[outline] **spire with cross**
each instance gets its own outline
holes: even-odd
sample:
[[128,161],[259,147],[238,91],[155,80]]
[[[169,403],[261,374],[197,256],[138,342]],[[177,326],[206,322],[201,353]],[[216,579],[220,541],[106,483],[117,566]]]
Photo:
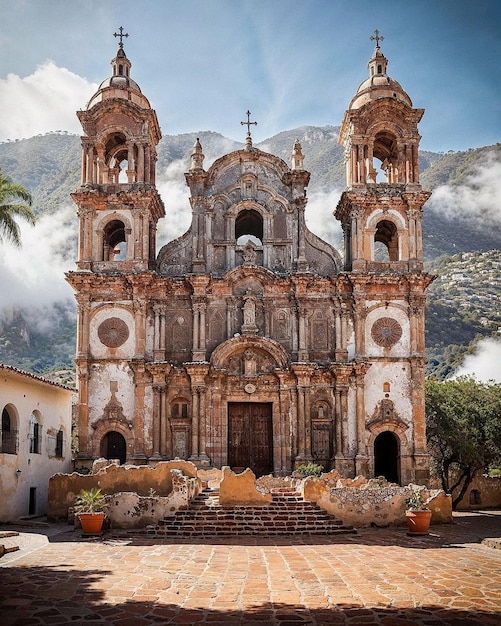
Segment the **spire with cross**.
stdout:
[[379,41],[383,41],[385,39],[384,38],[381,34],[380,36],[380,32],[377,28],[374,32],[374,35],[370,37],[371,42],[372,41],[376,41],[376,48],[379,48]]
[[119,30],[119,33],[116,33],[116,32],[112,35],[115,37],[120,37],[119,48],[123,49],[123,38],[128,38],[129,34],[123,32],[123,28],[121,25],[118,30]]
[[248,149],[252,148],[252,140],[250,130],[250,125],[254,125],[258,126],[256,121],[252,122],[250,120],[251,113],[249,110],[246,112],[247,118],[247,122],[241,121],[241,125],[246,125],[248,130],[247,131],[246,139],[245,143],[246,145],[246,149]]

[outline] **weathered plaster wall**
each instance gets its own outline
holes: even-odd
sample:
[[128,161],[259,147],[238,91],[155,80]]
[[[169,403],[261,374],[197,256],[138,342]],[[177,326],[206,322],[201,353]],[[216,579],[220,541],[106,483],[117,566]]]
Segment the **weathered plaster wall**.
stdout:
[[[50,383],[38,377],[5,367],[0,367],[0,412],[7,407],[11,420],[11,431],[18,431],[17,453],[13,454],[2,453],[0,448],[0,521],[5,522],[29,515],[30,489],[36,489],[35,515],[44,515],[47,511],[47,493],[50,476],[58,472],[71,472],[71,423],[73,391]],[[30,417],[33,411],[38,416],[40,427],[40,441],[38,454],[30,452]],[[58,430],[63,430],[63,457],[55,457],[55,437]]]
[[[501,508],[501,476],[497,476],[477,475],[468,489],[465,495],[457,507],[458,510],[476,510],[488,508]],[[432,481],[433,487],[440,488],[440,482],[437,478]],[[454,496],[458,495],[459,490],[455,490],[453,494]]]
[[[89,433],[92,433],[92,425],[96,423],[103,415],[104,409],[111,399],[113,393],[116,399],[120,404],[123,410],[124,417],[132,423],[134,418],[134,393],[133,376],[132,372],[126,363],[107,363],[104,365],[96,365],[92,367],[89,379],[89,392],[93,398],[93,403],[89,408]],[[115,383],[116,391],[112,392],[110,385],[112,381]]]
[[69,508],[73,505],[76,495],[83,489],[89,489],[93,487],[99,487],[104,494],[115,494],[121,492],[129,492],[144,496],[148,496],[152,489],[158,496],[168,496],[173,491],[173,484],[171,470],[178,469],[189,478],[196,478],[197,474],[196,467],[189,461],[167,461],[158,463],[156,467],[144,466],[127,466],[109,465],[90,475],[73,474],[59,474],[52,476],[49,483],[48,504],[48,517],[52,519],[67,519]]
[[143,528],[151,524],[156,524],[159,520],[173,515],[179,510],[186,508],[190,501],[201,491],[201,481],[196,478],[191,478],[183,474],[181,470],[171,469],[172,487],[172,492],[168,496],[155,497],[141,496],[136,493],[126,492],[120,492],[107,497],[109,507],[107,514],[113,528],[130,529]]
[[272,497],[270,493],[261,493],[256,487],[256,478],[254,473],[248,468],[240,474],[236,474],[228,467],[223,467],[222,471],[223,477],[220,486],[219,499],[221,506],[252,506],[261,505],[265,506],[271,502]]

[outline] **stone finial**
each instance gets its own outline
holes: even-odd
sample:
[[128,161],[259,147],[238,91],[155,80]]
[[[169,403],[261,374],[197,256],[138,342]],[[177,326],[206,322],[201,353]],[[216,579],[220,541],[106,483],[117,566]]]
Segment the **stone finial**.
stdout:
[[294,143],[292,154],[292,170],[304,170],[304,155],[302,152],[302,148],[300,143],[298,139]]
[[197,138],[192,151],[191,156],[191,165],[190,170],[203,170],[203,162],[205,157],[203,153],[201,144],[198,137]]

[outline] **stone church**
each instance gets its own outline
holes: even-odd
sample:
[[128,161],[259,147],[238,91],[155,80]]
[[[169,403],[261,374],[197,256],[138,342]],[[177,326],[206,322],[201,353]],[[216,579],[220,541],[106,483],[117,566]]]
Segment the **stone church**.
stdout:
[[78,116],[83,128],[81,187],[71,195],[78,207],[79,235],[77,270],[66,274],[78,302],[77,365],[79,396],[79,465],[101,456],[135,464],[150,464],[178,457],[204,467],[250,468],[257,474],[285,475],[301,464],[314,462],[347,475],[381,476],[402,484],[425,481],[428,475],[424,402],[424,291],[433,278],[423,271],[422,208],[429,195],[419,186],[418,123],[425,111],[416,108],[399,83],[387,74],[388,61],[381,51],[378,30],[367,76],[358,88],[343,118],[339,141],[345,149],[346,187],[332,218],[340,221],[344,234],[344,256],[306,227],[305,211],[310,173],[304,169],[304,154],[298,140],[291,148],[291,163],[253,147],[249,115],[244,148],[222,156],[205,170],[202,144],[195,142],[186,179],[190,192],[192,224],[185,234],[157,249],[157,221],[170,218],[155,186],[157,152],[161,133],[156,113],[130,74],[131,63],[124,52],[122,30],[111,73]]

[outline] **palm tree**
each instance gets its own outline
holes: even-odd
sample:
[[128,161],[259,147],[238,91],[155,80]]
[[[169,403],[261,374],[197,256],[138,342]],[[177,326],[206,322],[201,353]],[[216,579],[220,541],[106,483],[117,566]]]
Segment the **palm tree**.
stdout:
[[21,185],[14,184],[8,176],[4,176],[0,167],[0,242],[7,241],[13,243],[16,247],[21,247],[20,229],[15,219],[20,218],[24,219],[34,226],[36,218],[31,208],[32,198],[31,194]]

